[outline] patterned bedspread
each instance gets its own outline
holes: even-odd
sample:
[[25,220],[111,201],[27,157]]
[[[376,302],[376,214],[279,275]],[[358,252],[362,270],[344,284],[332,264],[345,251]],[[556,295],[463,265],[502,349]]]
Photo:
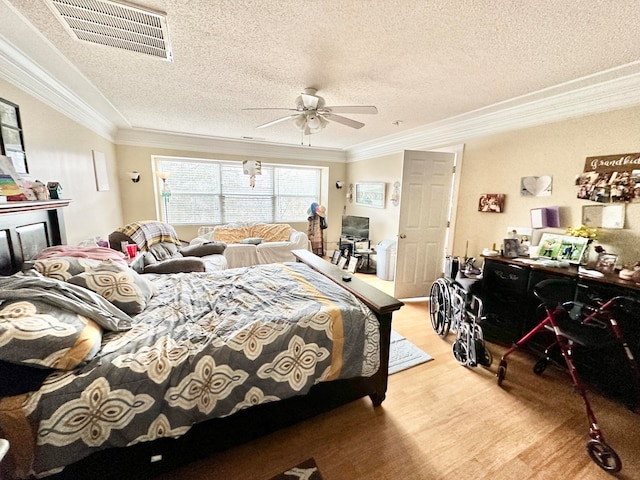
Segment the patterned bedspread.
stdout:
[[216,272],[148,276],[159,291],[143,312],[133,317],[130,331],[104,333],[100,353],[87,364],[73,371],[59,371],[49,376],[39,391],[0,399],[0,429],[9,440],[18,464],[12,475],[19,477],[51,474],[99,449],[131,445],[160,438],[181,436],[195,423],[214,417],[223,417],[250,406],[305,394],[315,383],[341,378],[372,375],[379,369],[379,337],[377,320],[371,311],[347,291],[300,263],[262,265]]

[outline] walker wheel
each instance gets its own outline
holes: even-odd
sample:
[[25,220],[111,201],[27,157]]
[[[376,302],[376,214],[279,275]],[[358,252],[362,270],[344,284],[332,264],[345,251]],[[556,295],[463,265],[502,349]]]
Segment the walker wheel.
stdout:
[[603,441],[593,439],[586,443],[587,452],[592,460],[602,469],[609,473],[616,473],[620,471],[622,467],[621,461],[615,450]]
[[507,365],[505,360],[501,360],[497,371],[497,382],[498,386],[501,386],[506,375]]
[[541,375],[546,369],[548,365],[548,362],[546,358],[543,358],[538,360],[535,364],[533,368],[533,372],[538,375]]

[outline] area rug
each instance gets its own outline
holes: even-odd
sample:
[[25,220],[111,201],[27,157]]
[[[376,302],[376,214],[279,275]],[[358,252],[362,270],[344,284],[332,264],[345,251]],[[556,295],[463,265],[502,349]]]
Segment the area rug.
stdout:
[[388,374],[392,374],[434,359],[408,340],[396,332],[392,330],[391,335],[390,353]]
[[322,480],[323,478],[317,465],[314,459],[311,458],[291,468],[286,471],[271,478],[270,480]]

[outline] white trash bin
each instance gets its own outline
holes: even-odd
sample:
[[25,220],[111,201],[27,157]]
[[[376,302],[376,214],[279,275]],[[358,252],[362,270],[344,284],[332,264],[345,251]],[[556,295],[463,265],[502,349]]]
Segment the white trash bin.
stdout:
[[377,262],[376,275],[383,280],[394,280],[397,251],[397,242],[393,239],[387,239],[379,242],[377,246],[377,256],[376,258]]

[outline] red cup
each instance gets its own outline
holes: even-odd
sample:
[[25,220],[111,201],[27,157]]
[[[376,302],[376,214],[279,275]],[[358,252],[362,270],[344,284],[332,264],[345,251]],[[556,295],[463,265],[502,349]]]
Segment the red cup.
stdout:
[[126,246],[127,252],[130,258],[135,258],[137,254],[137,244],[129,244]]

